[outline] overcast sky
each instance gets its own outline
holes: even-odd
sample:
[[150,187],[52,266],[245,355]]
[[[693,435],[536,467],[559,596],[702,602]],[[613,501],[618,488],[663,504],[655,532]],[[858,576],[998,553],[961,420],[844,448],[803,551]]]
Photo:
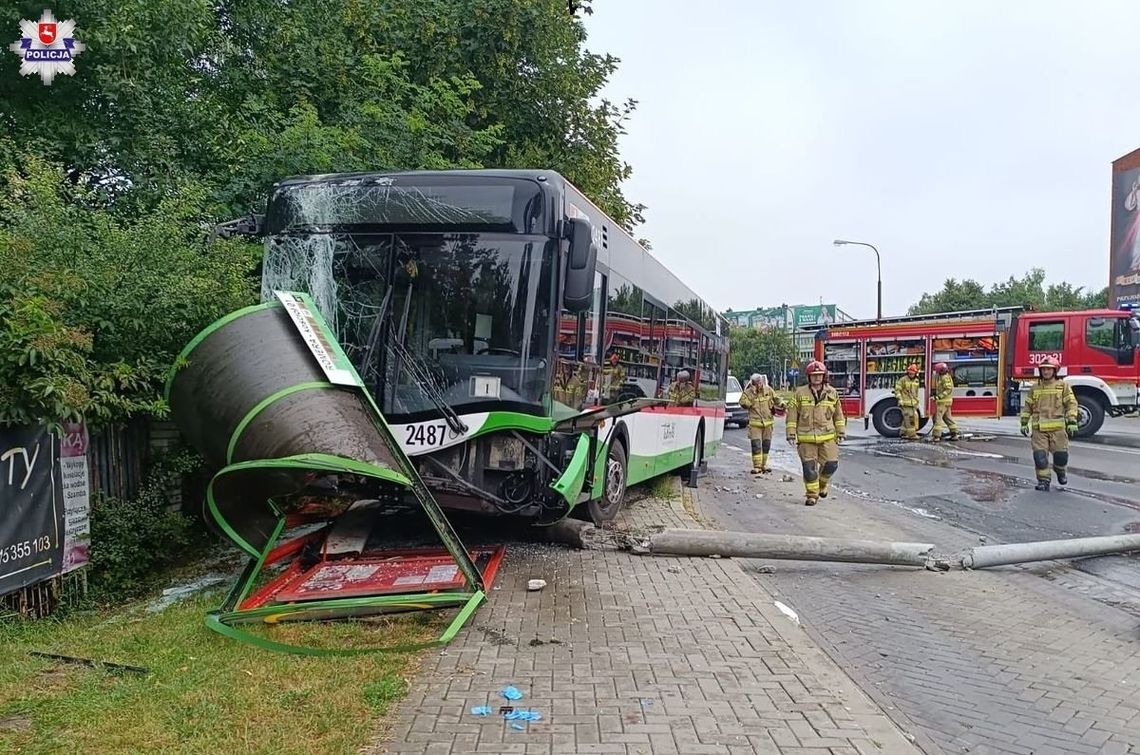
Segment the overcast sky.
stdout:
[[612,99],[636,98],[640,103],[621,146],[635,173],[625,188],[630,199],[649,206],[639,234],[652,240],[654,253],[719,310],[828,301],[858,317],[875,316],[875,255],[868,248],[831,246],[835,237],[872,242],[882,254],[885,315],[900,314],[925,291],[939,289],[945,277],[973,277],[987,284],[1041,265],[1053,280],[1100,289],[1108,283],[1110,162],[1140,146],[1140,77],[1136,63],[1140,7],[1138,0],[1093,0],[1081,4],[1059,0],[816,0],[804,3],[770,0],[594,0],[595,15],[586,18],[590,50],[611,53],[623,60],[605,94]]

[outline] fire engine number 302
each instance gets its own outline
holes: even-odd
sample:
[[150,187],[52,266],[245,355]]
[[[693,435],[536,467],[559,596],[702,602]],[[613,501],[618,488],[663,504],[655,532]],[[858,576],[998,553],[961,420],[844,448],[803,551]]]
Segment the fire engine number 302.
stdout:
[[1031,364],[1038,365],[1050,358],[1061,362],[1061,351],[1055,351],[1053,352],[1029,352],[1029,361]]

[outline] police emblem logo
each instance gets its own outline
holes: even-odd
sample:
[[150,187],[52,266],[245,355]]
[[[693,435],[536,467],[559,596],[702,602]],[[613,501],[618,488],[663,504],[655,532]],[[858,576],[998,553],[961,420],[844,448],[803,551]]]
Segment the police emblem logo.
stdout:
[[20,24],[21,38],[9,46],[10,50],[21,57],[22,61],[19,71],[20,75],[27,76],[38,72],[44,84],[50,85],[56,74],[75,75],[74,58],[84,50],[85,46],[74,38],[75,20],[57,21],[50,10],[45,10],[38,21],[22,20]]

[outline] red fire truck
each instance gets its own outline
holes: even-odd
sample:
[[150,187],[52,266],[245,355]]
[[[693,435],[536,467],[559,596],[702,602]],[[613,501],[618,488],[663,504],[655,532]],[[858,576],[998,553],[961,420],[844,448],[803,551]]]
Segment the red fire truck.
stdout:
[[1078,437],[1092,436],[1101,428],[1105,416],[1118,416],[1140,412],[1140,323],[1131,312],[1108,309],[1049,313],[1013,307],[851,322],[816,328],[816,357],[827,365],[830,380],[840,393],[847,417],[861,416],[883,436],[898,437],[902,417],[893,395],[893,387],[909,363],[917,363],[921,383],[920,426],[925,426],[934,402],[928,391],[935,363],[948,363],[956,386],[952,408],[957,417],[997,417],[1018,414],[1023,396],[1035,378],[1037,365],[1047,357],[1058,358],[1062,365],[1061,374],[1073,388],[1079,404]]

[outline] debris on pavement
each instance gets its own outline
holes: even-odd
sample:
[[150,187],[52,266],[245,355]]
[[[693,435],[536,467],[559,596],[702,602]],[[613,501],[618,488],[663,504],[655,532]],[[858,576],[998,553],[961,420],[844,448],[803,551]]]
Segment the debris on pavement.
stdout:
[[487,716],[491,714],[492,710],[491,706],[482,705],[484,706],[476,706],[472,707],[470,711],[472,715],[481,716]]
[[501,695],[505,698],[513,701],[522,699],[523,695],[522,692],[513,686],[507,686],[501,691]]
[[779,601],[774,602],[775,607],[792,620],[795,624],[799,625],[800,623],[797,613],[786,605]]
[[539,591],[543,589],[547,584],[545,580],[541,579],[529,579],[527,586],[528,591]]

